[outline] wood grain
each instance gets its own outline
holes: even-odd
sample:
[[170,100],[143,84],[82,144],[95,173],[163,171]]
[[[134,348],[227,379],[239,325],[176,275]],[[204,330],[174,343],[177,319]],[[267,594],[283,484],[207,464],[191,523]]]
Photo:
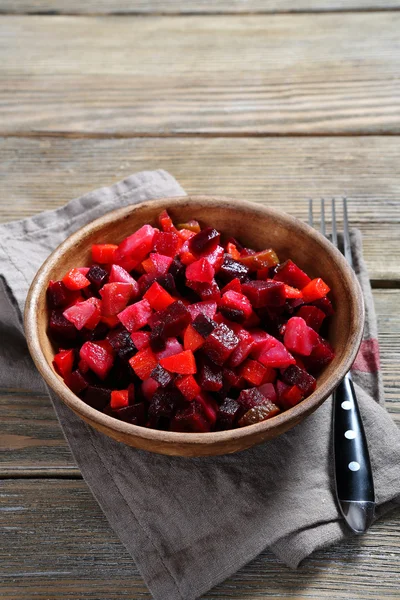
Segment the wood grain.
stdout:
[[[0,437],[0,477],[13,477],[34,475],[40,473],[45,476],[53,473],[59,476],[78,475],[78,470],[61,432],[61,430],[48,398],[43,396],[32,396],[27,390],[10,391],[0,393],[0,428],[2,433]],[[379,336],[383,377],[386,397],[386,406],[396,422],[400,427],[400,397],[399,393],[400,381],[400,315],[398,309],[400,298],[400,290],[374,290],[374,297],[378,318]]]
[[288,12],[311,12],[334,11],[399,9],[400,5],[399,0],[212,0],[157,0],[88,0],[84,2],[76,0],[3,0],[0,6],[0,13],[22,14],[26,13],[45,14],[149,14],[157,13],[170,14],[193,13],[197,14],[212,13],[216,14],[225,12],[238,14],[252,12],[265,13]]
[[396,12],[369,13],[325,14],[234,16],[132,17],[0,16],[0,103],[2,110],[0,134],[36,135],[42,132],[81,135],[175,135],[180,133],[289,135],[330,134],[400,134],[400,53],[396,52],[400,22],[400,14]]
[[351,199],[350,210],[351,223],[361,228],[364,236],[364,251],[371,278],[377,281],[400,280],[400,180],[397,172],[400,159],[400,146],[396,137],[369,136],[365,137],[336,137],[212,139],[206,138],[69,139],[57,138],[0,138],[0,197],[5,200],[0,203],[0,221],[12,220],[56,207],[95,188],[111,184],[137,171],[162,167],[172,173],[189,193],[219,194],[243,198],[281,208],[303,220],[307,220],[307,199],[347,195]]
[[[97,600],[102,597],[111,600],[123,597],[138,600],[152,600],[132,560],[112,531],[84,482],[46,479],[3,482],[1,494],[2,508],[0,516],[3,525],[0,546],[0,577],[3,600],[72,600]],[[365,535],[317,552],[298,570],[291,570],[283,565],[268,551],[263,552],[258,558],[204,596],[203,600],[269,598],[357,600],[398,600],[398,579],[400,511],[391,513],[373,526],[370,532]]]

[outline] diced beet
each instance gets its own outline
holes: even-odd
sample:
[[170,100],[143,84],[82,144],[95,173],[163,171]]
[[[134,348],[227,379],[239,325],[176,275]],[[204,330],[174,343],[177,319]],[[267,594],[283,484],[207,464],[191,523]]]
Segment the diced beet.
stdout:
[[90,281],[92,289],[98,292],[100,288],[108,282],[109,277],[107,271],[101,267],[97,265],[93,265],[88,272],[86,276],[89,281]]
[[240,414],[240,404],[236,400],[229,398],[225,398],[224,402],[220,405],[218,410],[217,417],[217,421],[220,429],[226,430],[234,427],[237,416]]
[[206,227],[194,236],[189,240],[189,250],[196,256],[203,256],[211,253],[215,250],[219,243],[220,237],[219,232],[211,227]]
[[247,359],[242,365],[238,373],[251,384],[255,386],[259,386],[264,381],[264,377],[266,373],[266,367],[257,361],[251,359]]
[[140,350],[148,346],[150,341],[150,332],[146,331],[138,331],[136,332],[132,332],[131,334],[131,338],[135,346],[138,350]]
[[152,309],[156,311],[161,311],[167,308],[171,304],[175,302],[175,300],[159,283],[155,281],[150,287],[144,295],[144,297],[149,303]]
[[153,352],[160,352],[164,350],[166,346],[166,341],[164,337],[163,325],[161,322],[157,322],[152,329],[150,336],[150,346]]
[[186,278],[191,281],[206,283],[211,283],[214,277],[215,271],[214,269],[206,258],[200,258],[186,267]]
[[228,320],[232,322],[238,323],[242,323],[246,320],[245,315],[243,310],[239,310],[224,306],[220,306],[220,311],[223,316]]
[[222,246],[217,246],[213,252],[207,255],[207,259],[208,261],[214,269],[215,273],[219,273],[218,272],[224,260],[224,256],[225,254],[224,250]]
[[128,422],[135,425],[145,425],[146,421],[147,409],[144,401],[136,404],[127,406],[116,410],[115,413],[118,418],[123,421]]
[[158,389],[151,400],[148,411],[150,423],[152,427],[167,428],[169,424],[169,421],[181,403],[182,396],[178,390],[168,389]]
[[115,253],[113,262],[120,264],[127,260],[131,261],[135,264],[139,264],[151,250],[153,245],[153,239],[156,232],[154,228],[147,224],[146,224],[130,236],[124,239],[119,245]]
[[148,321],[152,314],[152,310],[149,303],[145,298],[140,301],[135,303],[129,306],[124,310],[118,314],[118,318],[128,331],[132,332],[136,331],[146,325]]
[[153,370],[157,365],[157,360],[150,347],[146,347],[141,350],[135,355],[129,359],[129,363],[132,368],[140,379],[144,380],[149,378]]
[[307,325],[313,329],[318,332],[326,316],[324,312],[315,306],[301,306],[297,312],[296,316],[304,319]]
[[100,293],[102,300],[102,314],[106,316],[112,316],[116,315],[124,310],[131,298],[133,291],[133,287],[131,283],[113,282],[104,285],[100,291]]
[[115,251],[117,250],[118,246],[114,244],[93,244],[92,247],[92,258],[93,262],[101,264],[108,264],[112,263],[115,255]]
[[240,293],[231,290],[223,294],[219,305],[221,309],[221,307],[233,309],[238,310],[243,312],[246,319],[249,318],[252,313],[252,307],[250,302],[248,298],[244,294]]
[[309,356],[317,342],[318,338],[318,334],[311,328],[307,326],[306,322],[301,317],[292,317],[286,324],[284,339],[284,343],[287,349],[303,356]]
[[216,281],[214,280],[210,283],[187,280],[186,286],[193,290],[200,297],[202,301],[219,302],[221,295],[219,287]]
[[272,401],[270,402],[276,403],[277,401],[277,395],[274,384],[272,383],[265,383],[260,386],[258,386],[258,390],[266,399]]
[[113,365],[114,359],[113,355],[105,348],[94,342],[85,342],[80,350],[80,356],[89,366],[92,371],[101,379],[105,378]]
[[223,375],[222,368],[214,363],[208,360],[201,360],[200,362],[198,380],[201,387],[204,390],[212,392],[218,392],[223,386]]
[[241,391],[239,396],[238,401],[242,408],[242,415],[249,410],[254,407],[266,403],[266,398],[262,394],[257,388],[250,388]]
[[160,386],[160,384],[154,379],[150,377],[149,377],[142,382],[141,387],[143,395],[146,399],[150,402],[155,393]]
[[180,249],[179,254],[179,258],[181,262],[185,265],[189,265],[196,260],[196,256],[189,250],[189,240],[185,241]]
[[302,291],[298,289],[290,286],[286,284],[284,284],[284,290],[285,298],[290,300],[295,299],[302,299],[303,297]]
[[157,314],[158,319],[163,325],[164,337],[176,336],[180,334],[192,320],[191,314],[186,306],[179,300],[171,304],[163,311]]
[[250,425],[258,423],[266,420],[280,413],[280,409],[273,403],[269,399],[263,404],[252,408],[239,419],[238,424],[241,427]]
[[202,349],[207,356],[214,362],[219,365],[223,365],[238,345],[240,340],[229,327],[227,327],[224,323],[220,323],[207,338],[205,343]]
[[254,345],[254,341],[250,333],[245,329],[241,328],[235,332],[239,339],[239,343],[232,353],[229,359],[229,366],[235,367],[241,364],[249,355]]
[[218,272],[218,276],[223,282],[227,283],[235,279],[239,279],[240,283],[248,277],[249,270],[247,266],[238,261],[233,259],[229,254],[225,254],[223,262]]
[[78,395],[85,390],[89,386],[89,382],[85,374],[81,373],[79,370],[75,370],[65,378],[66,385],[70,388],[72,392]]
[[69,375],[72,371],[74,363],[75,357],[74,350],[70,349],[66,350],[60,350],[54,357],[53,364],[56,370],[60,376],[64,378]]
[[178,252],[182,243],[179,238],[178,234],[173,231],[160,231],[155,234],[153,242],[153,250],[156,252],[169,257],[174,258]]
[[251,271],[257,271],[257,270],[275,266],[280,262],[274,250],[270,249],[266,249],[259,252],[255,252],[251,254],[247,255],[241,254],[240,261],[243,265],[247,266]]
[[201,392],[195,399],[194,402],[198,403],[201,405],[203,413],[209,423],[210,423],[211,427],[215,425],[217,417],[218,405],[214,399],[210,395],[205,392]]
[[151,373],[151,378],[155,380],[160,386],[164,388],[172,382],[172,378],[171,374],[162,367],[159,363],[153,370]]
[[77,336],[77,330],[75,326],[69,321],[64,317],[62,309],[54,309],[51,313],[50,317],[49,326],[50,331],[53,336],[58,340],[74,340]]
[[205,417],[201,405],[196,401],[191,402],[187,408],[178,410],[171,422],[171,431],[186,432],[199,432],[197,433],[209,432],[211,428],[209,423]]
[[287,367],[291,364],[295,364],[295,360],[282,343],[274,337],[267,334],[267,336],[260,346],[258,347],[256,351],[252,351],[252,355],[262,364],[267,367],[278,368],[283,368]]
[[190,350],[194,352],[204,344],[204,339],[194,328],[190,323],[185,330],[184,335],[183,341],[185,350]]
[[274,280],[283,282],[291,286],[296,288],[301,289],[307,285],[311,280],[309,276],[296,265],[293,261],[290,259],[278,266],[276,274],[274,276]]
[[146,272],[155,274],[158,277],[163,275],[167,273],[172,263],[173,259],[169,256],[157,253],[150,253],[149,258],[142,262],[142,265]]
[[283,283],[278,281],[270,280],[261,281],[256,280],[243,283],[242,288],[243,293],[248,297],[251,303],[254,308],[260,308],[266,306],[280,306],[284,305],[286,300],[285,293],[285,287]]
[[318,336],[317,342],[309,356],[305,357],[304,361],[307,368],[314,371],[318,370],[322,367],[330,363],[334,357],[334,352],[330,344],[325,340]]
[[223,391],[228,392],[232,388],[243,389],[247,385],[245,381],[235,370],[225,367],[223,369]]
[[199,302],[188,306],[187,308],[190,313],[193,323],[199,314],[201,314],[207,317],[212,320],[216,314],[217,308],[217,303],[212,301],[211,302],[205,301]]
[[84,402],[93,408],[98,410],[103,411],[109,403],[111,399],[111,389],[89,385],[87,388],[83,398]]
[[191,401],[202,392],[200,387],[194,378],[190,373],[189,375],[181,375],[177,377],[174,383],[177,388],[185,398],[187,401]]
[[165,349],[157,353],[157,358],[158,360],[172,356],[180,353],[184,350],[182,346],[176,338],[172,337],[166,340],[166,345]]
[[226,292],[231,290],[240,293],[242,293],[242,286],[240,281],[238,278],[234,278],[236,279],[233,279],[221,289],[221,294],[225,294]]
[[128,395],[128,390],[113,390],[111,393],[111,401],[110,403],[112,410],[115,410],[123,408],[128,406],[129,402]]
[[79,291],[73,291],[68,289],[62,281],[50,281],[48,285],[47,292],[47,297],[49,304],[51,308],[58,308],[65,307],[73,303],[76,298],[79,298]]
[[171,273],[165,273],[167,274],[157,277],[156,281],[172,296],[176,296],[178,295],[178,291],[176,286],[175,281]]
[[180,374],[193,374],[197,371],[195,359],[192,351],[187,350],[177,354],[169,357],[163,358],[159,360],[160,365],[170,372]]
[[266,331],[259,329],[251,329],[249,332],[253,340],[253,347],[251,352],[256,358],[258,352],[264,344],[265,340],[269,339],[270,335]]
[[193,328],[205,339],[211,334],[214,329],[216,325],[214,321],[204,312],[200,312],[194,319],[192,323]]
[[323,297],[323,298],[316,300],[310,304],[314,306],[315,306],[324,312],[326,316],[331,316],[334,314],[334,310],[331,302],[328,297]]
[[316,386],[316,382],[315,378],[304,370],[300,368],[296,365],[291,365],[286,369],[282,372],[281,376],[283,381],[287,384],[292,386],[297,384],[297,386],[306,397],[313,392]]
[[122,360],[128,360],[137,352],[136,347],[129,332],[125,329],[118,331],[114,330],[108,334],[106,339],[108,340],[113,349]]

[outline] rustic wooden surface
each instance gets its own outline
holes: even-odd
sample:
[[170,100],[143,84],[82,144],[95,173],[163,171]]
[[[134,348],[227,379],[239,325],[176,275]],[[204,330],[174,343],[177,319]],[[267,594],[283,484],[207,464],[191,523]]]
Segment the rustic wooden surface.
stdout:
[[[351,198],[351,221],[363,231],[366,258],[374,288],[387,407],[400,426],[400,320],[398,307],[400,298],[400,177],[399,173],[400,93],[400,2],[391,0],[159,0],[0,0],[0,129],[0,222],[54,208],[93,188],[112,183],[139,169],[165,168],[174,174],[189,193],[219,193],[271,204],[306,219],[306,199],[346,195]],[[150,596],[129,556],[109,527],[79,474],[47,398],[30,394],[26,389],[0,391],[0,565],[0,596],[6,600],[108,600],[122,598],[150,600]],[[203,600],[275,598],[353,600],[399,599],[400,511],[384,517],[367,535],[315,553],[298,572],[290,571],[267,552],[205,596]]]

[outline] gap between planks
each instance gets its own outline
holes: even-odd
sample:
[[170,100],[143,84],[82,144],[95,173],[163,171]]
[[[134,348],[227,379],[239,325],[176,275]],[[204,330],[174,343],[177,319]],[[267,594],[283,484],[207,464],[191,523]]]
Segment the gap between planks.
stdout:
[[164,139],[173,138],[194,138],[229,139],[236,138],[240,139],[245,138],[264,138],[268,139],[281,138],[346,138],[369,137],[400,137],[400,133],[393,131],[388,131],[384,130],[380,131],[344,132],[292,132],[288,131],[278,132],[237,131],[237,130],[219,132],[207,131],[192,131],[144,132],[127,131],[123,132],[100,132],[58,131],[37,130],[8,132],[0,130],[0,137],[5,138],[40,138],[85,139],[155,139],[160,138]]

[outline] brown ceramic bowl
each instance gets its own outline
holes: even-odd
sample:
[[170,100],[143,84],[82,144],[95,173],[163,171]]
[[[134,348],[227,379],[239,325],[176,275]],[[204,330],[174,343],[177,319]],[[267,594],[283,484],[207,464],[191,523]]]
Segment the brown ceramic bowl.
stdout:
[[[25,327],[29,348],[35,364],[47,383],[74,412],[96,429],[117,440],[134,447],[168,455],[195,456],[225,454],[245,449],[282,434],[300,422],[322,404],[350,368],[358,350],[362,335],[364,319],[364,309],[361,291],[355,276],[343,257],[325,238],[305,224],[285,213],[248,202],[215,197],[198,196],[152,201],[116,210],[82,228],[65,240],[50,256],[39,270],[30,288],[25,311]],[[317,387],[313,394],[294,407],[264,422],[228,431],[198,434],[160,431],[137,426],[120,421],[91,408],[70,391],[53,369],[52,362],[55,350],[47,334],[48,312],[46,304],[46,290],[49,280],[61,279],[71,267],[89,265],[91,257],[91,243],[117,243],[146,223],[153,223],[161,211],[166,207],[175,221],[182,222],[191,218],[199,220],[203,224],[212,225],[228,236],[234,236],[247,246],[260,250],[272,246],[282,261],[290,257],[311,276],[321,276],[331,288],[331,295],[336,311],[330,323],[329,339],[335,350],[335,357],[318,378]]]

